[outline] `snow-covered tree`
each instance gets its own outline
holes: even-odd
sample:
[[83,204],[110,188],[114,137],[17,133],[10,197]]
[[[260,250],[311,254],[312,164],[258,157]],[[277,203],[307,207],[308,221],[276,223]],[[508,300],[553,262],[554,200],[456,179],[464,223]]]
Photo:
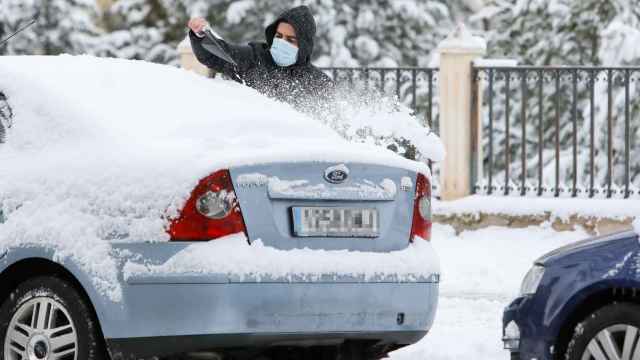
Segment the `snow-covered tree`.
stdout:
[[470,8],[468,0],[423,0],[296,0],[288,2],[273,0],[117,0],[102,13],[94,0],[3,0],[0,4],[0,36],[16,28],[39,12],[41,16],[38,25],[12,42],[6,53],[79,53],[86,52],[103,56],[113,56],[175,64],[177,57],[175,48],[186,33],[185,24],[190,16],[203,16],[209,19],[215,27],[231,41],[244,42],[264,39],[264,27],[285,9],[302,4],[310,6],[318,23],[318,35],[314,61],[321,66],[426,66],[439,40],[447,34],[453,23],[453,18],[463,19]]
[[302,4],[309,5],[316,18],[318,29],[314,61],[321,66],[407,66],[426,65],[437,42],[445,36],[452,23],[449,11],[445,1],[433,0],[425,1],[403,0],[348,0],[344,1],[322,0],[299,0],[288,2],[273,0],[256,1],[250,0],[231,1],[226,0],[205,4],[197,0],[182,0],[187,8],[191,9],[191,13],[207,16],[216,27],[232,41],[240,42],[264,40],[264,27],[275,19],[277,15],[288,8]]
[[167,0],[118,0],[102,14],[102,25],[104,34],[99,37],[93,53],[100,56],[107,56],[150,61],[154,62],[177,65],[178,56],[175,45],[184,37],[186,20],[187,16],[184,7],[178,2]]
[[[640,64],[640,53],[636,45],[640,39],[640,12],[632,3],[625,0],[600,1],[594,0],[577,1],[563,0],[494,0],[476,16],[490,22],[489,41],[490,56],[517,58],[522,64],[537,65],[601,65],[612,66]],[[555,137],[555,99],[560,107],[561,177],[566,184],[572,173],[572,141],[573,71],[562,71],[559,93],[555,88],[555,74],[547,72],[543,84],[542,114],[543,144],[538,141],[539,100],[536,96],[538,83],[536,72],[531,72],[527,87],[529,97],[527,109],[527,142],[529,159],[527,172],[533,176],[538,165],[537,153],[539,146],[543,146],[546,184],[552,185],[555,172],[553,141]],[[590,121],[590,74],[584,71],[577,71],[577,130],[579,183],[585,188],[589,183]],[[602,72],[595,79],[595,101],[594,117],[596,153],[596,186],[601,186],[606,182],[607,124],[607,72]],[[614,158],[614,182],[622,183],[624,156],[624,87],[622,73],[617,72],[613,78]],[[514,73],[511,79],[510,131],[513,181],[520,175],[520,148],[522,144],[521,128],[523,120],[520,116],[522,95],[520,77]],[[497,141],[495,162],[500,170],[505,168],[505,125],[504,78],[496,81],[495,134]],[[640,103],[634,100],[639,92],[634,83],[630,83],[630,116],[632,120],[640,117]],[[631,121],[632,152],[640,127],[637,121]],[[632,179],[640,177],[640,166],[632,163]]]
[[[638,23],[640,16],[640,9],[628,0],[612,0],[608,1],[594,0],[573,1],[569,0],[491,0],[486,7],[474,16],[475,19],[482,18],[488,20],[490,24],[488,35],[490,43],[488,48],[490,55],[516,57],[523,63],[534,65],[617,65],[637,63],[640,56],[636,46],[625,49],[611,46],[626,40],[629,44],[636,39],[640,30]],[[620,54],[623,58],[616,58],[615,54]]]
[[0,49],[0,54],[43,54],[47,55],[64,53],[79,54],[91,51],[97,31],[95,20],[97,13],[97,7],[94,0],[3,0],[0,4],[0,37],[4,37],[17,30],[39,14],[38,19],[35,25],[18,35]]

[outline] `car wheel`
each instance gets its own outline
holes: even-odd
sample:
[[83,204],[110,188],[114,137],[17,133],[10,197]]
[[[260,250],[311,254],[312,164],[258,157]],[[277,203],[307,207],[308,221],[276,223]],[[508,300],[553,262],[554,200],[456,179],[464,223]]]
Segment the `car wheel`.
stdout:
[[627,303],[616,303],[602,308],[592,314],[576,327],[574,334],[567,348],[565,355],[565,360],[602,360],[625,359],[638,359],[640,355],[640,306]]
[[106,360],[106,354],[98,326],[90,309],[78,291],[69,283],[56,277],[45,276],[30,279],[22,283],[18,287],[0,307],[0,339],[4,340],[1,348],[1,360]]

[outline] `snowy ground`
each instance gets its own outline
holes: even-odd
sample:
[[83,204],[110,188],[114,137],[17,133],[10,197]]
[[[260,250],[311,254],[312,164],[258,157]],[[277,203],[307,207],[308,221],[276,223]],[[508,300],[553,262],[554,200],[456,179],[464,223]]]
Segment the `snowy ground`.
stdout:
[[461,233],[457,237],[450,226],[434,225],[433,243],[440,256],[443,270],[440,302],[435,323],[431,331],[421,342],[393,353],[391,358],[402,360],[457,360],[461,359],[490,360],[508,359],[508,352],[502,350],[501,335],[501,321],[503,308],[516,296],[523,277],[536,258],[553,249],[589,236],[583,231],[557,232],[549,227],[532,227],[524,229],[513,229],[501,227],[495,227]]

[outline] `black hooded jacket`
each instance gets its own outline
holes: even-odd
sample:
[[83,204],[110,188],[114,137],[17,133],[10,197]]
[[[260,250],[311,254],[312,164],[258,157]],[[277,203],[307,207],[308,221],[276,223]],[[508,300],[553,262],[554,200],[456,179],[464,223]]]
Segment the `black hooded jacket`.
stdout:
[[[218,45],[224,49],[236,62],[237,66],[231,64],[207,51],[201,43],[211,41],[207,38],[200,38],[190,31],[191,44],[195,55],[200,62],[217,72],[222,73],[230,78],[245,84],[272,98],[289,103],[299,110],[309,113],[313,113],[324,110],[332,99],[334,85],[329,77],[311,64],[311,57],[313,52],[316,29],[316,23],[308,7],[304,6],[299,6],[283,13],[271,24],[265,30],[266,42],[253,42],[246,45],[234,45],[218,39]],[[295,29],[299,47],[298,58],[294,65],[287,67],[278,66],[274,61],[270,53],[270,48],[279,22],[289,23]]]

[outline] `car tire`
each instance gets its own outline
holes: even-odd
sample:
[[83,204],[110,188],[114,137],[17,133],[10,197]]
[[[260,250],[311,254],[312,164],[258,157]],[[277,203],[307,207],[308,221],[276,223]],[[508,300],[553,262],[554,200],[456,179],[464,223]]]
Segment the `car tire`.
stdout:
[[[640,355],[640,343],[638,339],[640,335],[640,306],[629,303],[615,303],[606,306],[596,311],[576,326],[573,336],[568,345],[565,354],[565,360],[588,360],[600,358],[611,359],[628,354],[629,358],[638,350]],[[612,352],[618,353],[614,356]]]
[[17,287],[4,302],[0,308],[0,338],[2,342],[0,346],[0,360],[19,358],[14,355],[22,353],[22,359],[37,358],[45,358],[50,355],[62,356],[59,360],[107,360],[104,342],[98,324],[88,304],[78,290],[67,281],[53,276],[42,276],[26,280]]

